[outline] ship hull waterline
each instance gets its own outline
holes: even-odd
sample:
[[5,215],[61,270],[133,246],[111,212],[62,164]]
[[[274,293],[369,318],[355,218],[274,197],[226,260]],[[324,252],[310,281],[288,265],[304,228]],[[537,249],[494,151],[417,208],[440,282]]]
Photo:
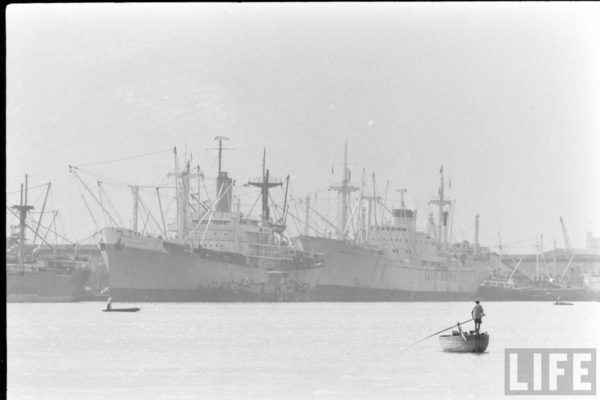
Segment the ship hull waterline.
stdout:
[[445,270],[437,270],[433,267],[410,265],[403,266],[386,261],[383,255],[376,250],[364,248],[334,239],[299,236],[294,241],[306,251],[313,251],[325,254],[325,265],[323,274],[312,297],[313,301],[369,302],[452,301],[469,301],[473,299],[477,287],[485,272],[483,263],[478,274],[474,268],[449,268]]
[[282,273],[216,259],[209,259],[183,252],[165,252],[127,247],[121,248],[107,244],[102,252],[109,269],[110,293],[113,301],[140,302],[265,302],[288,301],[305,301],[309,299],[321,273],[321,268],[309,268],[305,270],[292,270],[285,274],[285,282],[281,282]]
[[71,302],[76,302],[83,290],[90,273],[89,270],[72,271],[71,273],[60,273],[51,270],[49,271],[27,271],[20,273],[6,273],[6,300],[8,303]]

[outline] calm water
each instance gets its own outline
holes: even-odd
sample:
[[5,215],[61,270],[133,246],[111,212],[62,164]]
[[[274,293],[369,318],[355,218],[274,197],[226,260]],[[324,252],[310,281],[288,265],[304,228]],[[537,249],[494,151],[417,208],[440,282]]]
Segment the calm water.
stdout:
[[509,347],[600,347],[600,303],[590,302],[561,307],[546,303],[521,302],[517,303],[483,302],[486,313],[483,326],[491,335],[488,351],[481,355],[444,353],[435,336],[403,353],[403,348],[458,321],[469,320],[472,303],[299,303],[277,304],[174,304],[140,303],[140,313],[102,313],[103,303],[42,304],[7,304],[8,399],[401,399],[508,399],[504,395],[504,348]]

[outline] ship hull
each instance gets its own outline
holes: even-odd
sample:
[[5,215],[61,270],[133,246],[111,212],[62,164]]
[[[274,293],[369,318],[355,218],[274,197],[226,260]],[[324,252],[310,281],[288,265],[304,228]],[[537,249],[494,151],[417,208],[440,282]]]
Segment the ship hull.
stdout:
[[122,236],[111,236],[112,231],[105,231],[106,243],[102,252],[109,270],[109,284],[112,301],[145,302],[239,302],[304,301],[309,299],[321,275],[322,268],[291,269],[284,272],[248,265],[245,258],[234,254],[199,254],[175,247],[166,250],[162,240],[154,238],[141,238]]
[[486,270],[485,264],[473,265],[469,268],[452,267],[442,270],[429,266],[395,263],[388,260],[376,250],[355,245],[339,240],[306,236],[300,236],[294,239],[304,251],[325,253],[325,265],[323,274],[312,298],[316,301],[457,301],[472,300],[474,293]]
[[73,271],[69,273],[61,273],[51,270],[43,271],[39,271],[32,270],[20,272],[6,272],[6,302],[72,302],[77,301],[84,288],[85,283],[90,273],[89,269]]
[[111,297],[114,301],[125,302],[229,302],[233,303],[238,302],[266,302],[297,301],[305,301],[310,300],[310,294],[306,294],[293,296],[276,296],[275,293],[256,293],[250,290],[234,290],[222,288],[178,289],[142,289],[120,288],[111,289]]
[[589,301],[594,299],[600,297],[583,288],[507,288],[482,286],[478,289],[477,296],[483,301],[555,301],[559,296],[562,300],[571,301]]
[[472,292],[455,292],[423,291],[388,289],[350,287],[331,285],[323,285],[319,284],[315,290],[313,301],[366,302],[408,302],[413,301],[418,302],[423,301],[463,301],[472,300],[473,296]]

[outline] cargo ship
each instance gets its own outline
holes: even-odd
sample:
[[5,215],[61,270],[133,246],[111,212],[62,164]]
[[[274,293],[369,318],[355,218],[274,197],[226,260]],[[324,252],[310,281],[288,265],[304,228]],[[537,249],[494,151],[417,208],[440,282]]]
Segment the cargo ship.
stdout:
[[[554,301],[558,298],[567,301],[589,301],[600,298],[598,287],[594,288],[594,273],[591,269],[589,263],[596,262],[600,259],[597,255],[583,255],[577,254],[573,251],[561,251],[555,250],[546,254],[552,256],[554,260],[550,267],[545,262],[545,254],[541,251],[535,254],[528,254],[509,256],[501,262],[502,266],[510,268],[510,273],[504,273],[499,269],[482,281],[478,289],[477,296],[486,301]],[[556,273],[557,265],[562,260],[565,265],[561,273]],[[581,265],[574,261],[585,260]],[[588,273],[581,273],[587,269]],[[514,262],[517,257],[519,262]]]
[[[109,272],[110,295],[114,301],[189,302],[238,302],[305,301],[310,299],[323,271],[323,256],[315,252],[308,253],[295,248],[285,236],[285,220],[274,221],[270,214],[269,189],[282,185],[282,180],[271,180],[264,156],[262,177],[249,181],[247,186],[259,187],[262,204],[260,218],[251,218],[241,213],[239,198],[236,206],[232,205],[234,182],[222,168],[223,136],[218,136],[218,169],[215,201],[208,206],[198,203],[194,210],[189,205],[200,196],[190,196],[190,162],[179,172],[176,149],[174,148],[177,214],[172,236],[165,228],[163,235],[151,236],[138,232],[135,212],[131,229],[122,227],[104,227],[100,247]],[[134,205],[139,200],[134,196]]]
[[11,262],[7,258],[6,277],[6,302],[75,302],[79,300],[91,271],[85,261],[79,260],[66,256],[59,256],[55,257],[28,261],[23,263]]
[[554,301],[559,298],[563,300],[574,301],[590,301],[600,297],[585,287],[568,287],[561,285],[548,282],[541,282],[531,281],[530,283],[520,286],[516,284],[513,280],[499,280],[487,279],[483,281],[478,289],[478,297],[485,301]]
[[[57,251],[40,236],[42,244],[29,252],[25,252],[26,228],[31,230],[38,236],[38,228],[34,231],[27,223],[27,215],[34,207],[27,204],[27,187],[28,176],[25,175],[25,186],[21,185],[21,199],[19,204],[8,210],[19,219],[19,225],[14,227],[19,229],[13,231],[7,241],[6,264],[6,302],[68,302],[77,301],[83,290],[91,271],[85,258],[80,257],[72,252]],[[41,251],[43,245],[48,252]],[[40,219],[43,214],[43,207]]]
[[[342,183],[329,188],[338,191],[341,205],[338,212],[337,238],[309,235],[307,227],[311,224],[306,220],[304,234],[294,238],[294,242],[305,251],[326,253],[325,267],[314,296],[318,301],[449,301],[470,300],[488,271],[491,255],[490,251],[478,245],[479,215],[475,219],[475,241],[472,246],[467,242],[449,244],[449,214],[452,204],[445,196],[443,166],[440,170],[441,180],[438,198],[429,203],[438,206],[438,224],[436,225],[432,214],[429,215],[429,232],[420,231],[416,229],[417,211],[405,208],[403,193],[400,207],[391,210],[392,220],[387,223],[371,223],[374,206],[380,199],[375,196],[367,196],[362,189],[358,200],[359,204],[355,209],[364,210],[362,202],[368,201],[368,213],[361,212],[358,225],[362,228],[356,238],[351,238],[348,232],[349,223],[348,208],[350,192],[359,190],[350,185],[350,176],[347,165],[347,147],[346,143]],[[309,201],[308,197],[304,202],[309,216]]]

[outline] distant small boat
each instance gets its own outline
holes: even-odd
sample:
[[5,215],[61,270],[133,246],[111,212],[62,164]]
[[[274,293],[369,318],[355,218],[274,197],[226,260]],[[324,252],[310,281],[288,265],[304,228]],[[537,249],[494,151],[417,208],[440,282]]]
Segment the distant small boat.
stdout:
[[468,352],[481,353],[486,351],[489,341],[489,335],[486,333],[480,333],[478,334],[474,331],[470,331],[469,333],[461,332],[454,330],[451,335],[441,335],[439,338],[443,350],[451,352]]
[[140,311],[140,308],[136,308],[138,307],[134,308],[118,308],[104,309],[101,311],[106,312],[135,312]]
[[554,305],[573,305],[573,303],[566,302],[562,302],[562,301],[560,302],[555,302]]

